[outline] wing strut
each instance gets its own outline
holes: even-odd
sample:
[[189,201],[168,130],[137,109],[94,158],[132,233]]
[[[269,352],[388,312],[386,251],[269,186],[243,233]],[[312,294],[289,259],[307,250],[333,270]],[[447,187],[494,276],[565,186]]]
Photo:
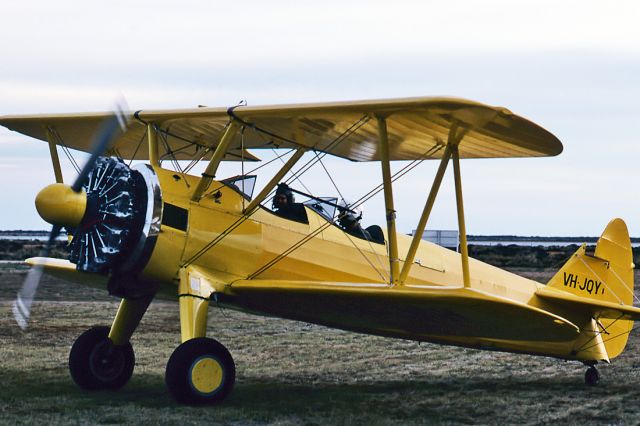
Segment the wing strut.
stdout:
[[390,166],[388,138],[386,122],[384,117],[375,116],[378,123],[379,137],[379,148],[382,172],[385,204],[385,207],[389,245],[390,281],[390,285],[393,286],[399,282],[399,264],[397,239],[395,222],[396,212],[394,208]]
[[160,167],[159,159],[158,146],[157,132],[156,127],[152,123],[148,123],[147,126],[148,148],[149,154],[149,160],[150,164],[154,167]]
[[199,201],[205,191],[212,181],[219,165],[225,155],[228,148],[240,125],[233,119],[229,124],[225,132],[221,138],[215,151],[208,165],[192,195],[191,200],[197,202]]
[[399,284],[404,284],[413,264],[415,257],[418,248],[429,217],[439,190],[443,177],[450,159],[453,159],[455,189],[457,210],[458,226],[460,237],[460,245],[463,279],[463,283],[464,287],[470,287],[470,279],[467,242],[462,192],[458,146],[469,129],[465,128],[460,128],[458,124],[454,123],[451,127],[449,132],[447,144],[424,208],[405,259],[404,264],[399,279]]
[[466,230],[465,224],[460,170],[458,144],[452,145],[452,151],[456,197],[458,224],[460,239],[460,247],[462,267],[464,287],[470,287],[470,279],[468,253]]
[[400,285],[404,283],[410,271],[414,261],[416,253],[423,235],[429,217],[439,190],[442,180],[452,153],[452,144],[447,144],[438,169],[424,208],[415,232],[402,269],[399,280]]
[[64,183],[62,174],[61,169],[60,162],[57,150],[57,146],[55,140],[55,138],[48,126],[45,130],[50,152],[56,183]]

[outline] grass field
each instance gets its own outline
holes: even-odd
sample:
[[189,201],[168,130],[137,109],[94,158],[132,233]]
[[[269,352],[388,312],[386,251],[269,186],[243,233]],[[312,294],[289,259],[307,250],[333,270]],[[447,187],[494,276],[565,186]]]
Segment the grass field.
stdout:
[[[176,405],[169,397],[164,385],[164,370],[167,359],[179,342],[178,304],[153,303],[132,340],[137,359],[133,379],[121,391],[89,393],[76,388],[68,373],[67,356],[74,339],[88,327],[110,323],[118,303],[103,292],[87,289],[46,277],[33,310],[31,329],[24,334],[14,323],[9,309],[26,271],[13,265],[0,265],[0,360],[0,421],[4,424],[191,424],[200,423],[251,424],[415,424],[438,423],[499,424],[511,423],[632,424],[640,423],[640,359],[638,338],[632,334],[627,351],[609,365],[600,366],[601,386],[588,389],[583,382],[584,367],[580,364],[552,359],[480,351],[367,336],[289,321],[251,316],[210,308],[208,333],[227,346],[237,362],[237,384],[229,399],[222,406],[194,408]],[[519,270],[523,274],[545,282],[551,272]]]

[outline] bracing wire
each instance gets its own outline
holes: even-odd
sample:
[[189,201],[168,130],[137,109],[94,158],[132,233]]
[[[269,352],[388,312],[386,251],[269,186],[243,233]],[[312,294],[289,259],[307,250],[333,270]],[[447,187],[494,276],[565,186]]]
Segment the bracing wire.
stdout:
[[[184,267],[192,263],[216,245],[251,216],[257,209],[246,213],[228,227],[220,234],[206,245],[183,264]],[[335,223],[335,218],[333,221],[329,221],[288,249],[247,277],[250,279],[262,273],[324,230]],[[339,143],[346,139],[346,136],[352,134],[366,123],[371,118],[364,114],[357,122],[353,124],[344,132],[332,141],[323,151],[319,158],[325,155]],[[392,176],[392,182],[403,176],[443,147],[439,145],[436,145],[428,150],[419,158],[412,161]],[[380,184],[374,188],[354,203],[351,206],[356,207],[367,201],[381,191],[384,185]],[[319,161],[318,155],[300,168],[287,182],[290,182],[300,175],[304,173]],[[249,127],[256,131],[264,131],[241,120],[244,125]],[[254,169],[256,170],[266,165],[266,164]],[[281,157],[276,157],[273,161]]]
[[[594,340],[599,336],[606,333],[608,329],[621,319],[623,318],[624,314],[622,314],[617,318],[605,328],[597,319],[596,322],[597,326],[603,329],[598,331],[594,330],[594,335],[590,339],[583,343],[581,347],[577,349],[578,353],[580,351],[587,350],[595,345],[590,346],[585,349],[586,345],[587,345]],[[599,344],[595,344],[596,347]]]
[[[381,277],[382,281],[386,282],[388,278],[378,269],[368,257],[364,251],[359,248],[349,233],[343,230],[344,235],[348,238],[350,242],[353,246],[362,256],[365,260],[380,277]],[[380,261],[379,257],[373,248],[370,239],[365,239],[369,244],[371,251],[376,257],[384,270],[384,267]]]
[[185,177],[185,172],[183,171],[168,142],[168,138],[167,134],[159,133],[160,138],[159,138],[162,142],[165,148],[166,152],[165,156],[168,156],[171,163],[176,171],[181,175],[182,179],[181,179],[189,189],[190,185]]
[[[216,245],[257,211],[257,207],[254,211],[247,213],[230,225],[220,234],[206,245],[183,264],[183,268],[193,263],[205,253]],[[335,220],[329,221],[310,234],[308,238],[304,238],[292,246],[293,250],[287,250],[273,260],[278,259],[274,262],[268,262],[269,266],[260,271],[261,268],[255,272],[249,275],[249,280],[275,264],[282,258],[286,256],[307,242],[310,238],[314,237],[330,226],[335,224]],[[443,147],[439,145],[428,149],[420,158],[413,160],[400,170],[393,175],[391,181],[394,182],[405,175]],[[352,204],[353,207],[357,207],[370,199],[383,189],[383,184],[378,185]]]
[[57,144],[61,146],[66,156],[69,160],[72,166],[77,173],[80,173],[80,168],[72,154],[62,138],[55,128],[49,125],[48,127],[49,132],[53,135],[56,140]]
[[[245,177],[244,162],[244,138],[245,126],[242,126],[240,134],[241,134],[241,176],[244,178],[240,181],[242,186],[241,190],[243,194],[246,193],[245,188],[245,182],[244,175]],[[243,210],[245,209],[245,199],[243,196],[242,200]]]
[[[251,170],[247,171],[245,176],[254,173],[260,169],[274,162],[279,159],[294,152],[296,150],[290,150],[290,151],[283,153],[263,164]],[[210,190],[209,191],[205,196],[208,194],[214,193],[221,189],[225,187],[224,183],[214,189]]]
[[134,160],[137,153],[141,146],[143,141],[146,136],[148,131],[146,127],[145,126],[145,130],[141,137],[131,158],[128,165],[130,168]]
[[[599,336],[600,336],[609,328],[624,316],[624,314],[620,314],[622,315],[616,319],[606,328],[605,328],[600,332],[596,332],[594,336],[588,341],[584,345],[576,351],[586,351],[590,349],[599,345],[599,342],[586,347],[585,345],[594,340]],[[630,330],[622,332],[606,339],[603,339],[602,341],[603,345],[604,343],[620,337],[626,334],[629,334],[634,331],[637,327],[632,327]]]
[[[218,236],[208,243],[197,252],[181,266],[185,267],[193,263],[205,253],[219,243],[223,239],[239,226],[252,216],[258,209],[257,207],[250,212],[247,212],[240,217],[219,234]],[[216,192],[220,189],[224,187],[224,184],[212,191],[212,192]],[[292,150],[285,154],[293,153],[296,150]],[[273,161],[282,156],[270,160],[270,162],[274,162]]]
[[[340,197],[345,202],[345,198],[339,189],[333,178],[327,169],[321,158],[318,158],[318,161],[326,173],[329,179],[338,193]],[[314,152],[315,155],[318,156],[318,152]]]
[[[312,191],[304,184],[300,178],[301,177],[297,177],[296,176],[295,181],[298,181],[303,188],[309,193],[312,193]],[[283,163],[281,164],[285,164],[285,161],[280,158],[280,161]],[[275,155],[275,149],[272,149]]]
[[[333,219],[332,221],[328,221],[324,224],[294,244],[248,276],[247,279],[252,279],[264,272],[289,255],[330,226],[335,224],[337,219]],[[412,161],[393,175],[391,181],[394,182],[401,177],[410,171],[427,158],[428,158],[443,147],[438,145],[429,149],[418,159]],[[385,185],[380,184],[354,202],[351,207],[357,207],[370,199],[381,191]]]
[[[184,267],[192,263],[209,250],[230,233],[229,229],[234,230],[235,229],[252,215],[257,209],[252,212],[245,213],[243,216],[233,223],[219,235],[206,245],[183,264]],[[363,116],[337,137],[328,145],[323,155],[326,155],[332,149],[345,139],[346,135],[350,135],[366,123],[370,118],[366,115]],[[296,173],[300,175],[305,172],[319,160],[310,159],[300,170],[294,174],[293,178],[295,181]],[[273,134],[267,132],[255,126],[241,120],[232,115],[232,117],[240,121],[245,126],[249,127],[255,131],[266,133],[273,137]],[[305,166],[309,166],[302,173],[301,171]],[[232,114],[233,109],[230,109]],[[276,157],[276,159],[281,158],[281,157]],[[259,167],[253,170],[259,169]],[[276,160],[274,159],[269,162]]]
[[[322,151],[322,154],[318,157],[321,158],[328,154],[332,150],[367,123],[370,119],[369,115],[364,115],[355,122],[347,129],[326,146]],[[289,184],[289,183],[294,181],[297,177],[305,173],[319,161],[317,157],[311,159],[297,170],[285,183]]]
[[79,174],[81,170],[74,158],[68,147],[67,147],[63,145],[63,151],[70,162],[75,171]]
[[199,162],[203,160],[206,155],[211,152],[212,149],[209,147],[205,149],[203,149],[201,154],[197,157],[196,157],[189,163],[187,165],[184,169],[184,173],[186,174],[190,172]]

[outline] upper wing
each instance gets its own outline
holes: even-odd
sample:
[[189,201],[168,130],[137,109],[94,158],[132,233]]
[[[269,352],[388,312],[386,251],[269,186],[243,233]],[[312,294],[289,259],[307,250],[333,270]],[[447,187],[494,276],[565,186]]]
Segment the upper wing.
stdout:
[[[98,130],[104,120],[112,116],[113,112],[101,112],[97,113],[86,113],[20,116],[6,116],[0,117],[0,124],[10,129],[44,141],[48,141],[47,132],[53,137],[57,144],[81,151],[88,152],[92,151],[93,136]],[[211,121],[216,130],[209,129],[207,133],[201,133],[193,129],[189,131],[174,132],[169,121],[156,122],[161,131],[159,138],[159,154],[161,159],[174,157],[178,160],[189,160],[200,157],[207,148],[215,147],[223,129],[228,119],[224,118]],[[139,113],[128,113],[130,124],[127,129],[111,147],[109,153],[125,159],[148,160],[149,156],[147,138],[147,128],[146,123],[137,118]],[[247,151],[240,149],[240,142],[237,147],[232,146],[223,160],[230,161],[259,161],[259,159]]]
[[[408,160],[440,157],[452,126],[456,126],[466,132],[459,148],[460,158],[496,158],[550,156],[559,154],[563,147],[558,139],[546,130],[504,108],[490,106],[471,101],[451,98],[410,98],[391,100],[247,107],[237,107],[230,113],[228,108],[205,108],[157,111],[139,111],[131,116],[133,125],[114,145],[115,153],[126,159],[148,159],[147,145],[144,141],[147,123],[154,123],[161,131],[160,155],[171,153],[178,159],[190,159],[198,157],[202,150],[216,145],[233,114],[245,123],[245,131],[237,135],[226,159],[256,159],[241,148],[288,148],[302,146],[356,161],[376,161],[380,159],[378,151],[378,126],[374,116],[386,117],[391,160]],[[84,151],[90,151],[91,136],[108,113],[35,116],[7,116],[0,118],[0,124],[8,128],[46,141],[46,128],[58,135],[68,147]]]

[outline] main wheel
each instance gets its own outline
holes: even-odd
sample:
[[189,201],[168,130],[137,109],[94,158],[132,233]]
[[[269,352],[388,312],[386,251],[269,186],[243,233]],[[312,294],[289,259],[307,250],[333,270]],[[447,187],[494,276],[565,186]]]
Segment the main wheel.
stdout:
[[129,381],[135,365],[135,356],[130,343],[116,347],[108,337],[109,327],[102,326],[89,329],[79,336],[73,345],[69,357],[69,367],[71,375],[76,384],[86,390],[111,389],[119,389]]
[[589,386],[594,386],[598,385],[600,378],[598,370],[594,367],[590,366],[585,373],[585,383]]
[[214,339],[206,338],[196,338],[187,341],[178,346],[171,356],[167,363],[165,381],[171,395],[177,402],[194,405],[207,404],[213,404],[221,401],[226,398],[233,388],[235,381],[235,365],[232,357],[226,348]]

